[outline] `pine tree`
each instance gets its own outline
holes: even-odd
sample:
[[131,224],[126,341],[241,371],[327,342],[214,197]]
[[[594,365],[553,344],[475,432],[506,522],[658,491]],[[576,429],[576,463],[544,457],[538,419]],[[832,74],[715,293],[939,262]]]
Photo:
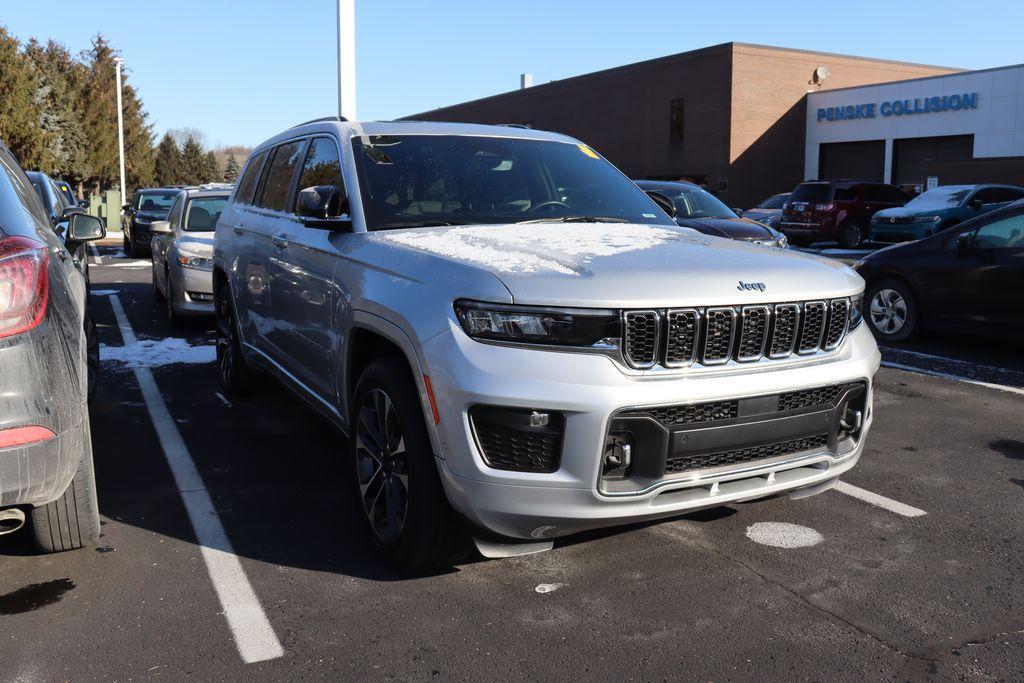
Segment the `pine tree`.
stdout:
[[181,153],[177,144],[170,133],[165,133],[157,148],[154,165],[156,183],[161,186],[169,186],[179,184],[181,176]]
[[226,161],[223,177],[224,182],[232,183],[236,182],[240,172],[240,167],[234,154],[230,153]]
[[206,157],[200,144],[195,137],[189,135],[185,140],[181,152],[181,163],[180,170],[182,183],[190,185],[197,185],[204,182],[204,176],[207,170]]
[[221,173],[215,152],[211,150],[206,153],[204,168],[204,183],[211,182],[218,182],[221,176]]
[[19,49],[19,42],[0,26],[0,138],[5,142],[22,166],[29,169],[40,168],[46,158],[47,133],[41,128],[35,102],[37,88],[30,64]]
[[74,183],[80,182],[87,174],[84,130],[79,112],[75,109],[73,83],[70,77],[76,64],[64,46],[52,41],[45,47],[32,39],[25,48],[25,56],[34,76],[35,88],[34,103],[36,108],[38,124],[45,137],[45,146],[39,169],[53,176],[65,179]]

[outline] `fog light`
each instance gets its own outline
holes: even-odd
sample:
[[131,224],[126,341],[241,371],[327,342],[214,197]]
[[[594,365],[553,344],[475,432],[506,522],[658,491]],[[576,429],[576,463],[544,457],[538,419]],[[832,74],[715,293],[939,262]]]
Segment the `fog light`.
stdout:
[[547,427],[551,417],[546,413],[541,413],[534,411],[530,416],[530,427],[536,428]]
[[626,477],[633,462],[635,451],[635,439],[630,432],[614,432],[609,434],[606,439],[602,463],[602,476],[606,479],[622,479]]

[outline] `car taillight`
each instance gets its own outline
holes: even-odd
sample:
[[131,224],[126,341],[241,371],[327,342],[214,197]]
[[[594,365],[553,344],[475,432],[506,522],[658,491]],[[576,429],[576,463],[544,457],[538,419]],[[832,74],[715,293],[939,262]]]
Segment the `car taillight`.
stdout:
[[815,205],[815,210],[821,212],[828,212],[832,211],[835,207],[835,203],[820,203]]
[[0,338],[12,336],[36,327],[44,319],[48,298],[48,271],[49,255],[45,245],[29,238],[18,236],[0,240]]

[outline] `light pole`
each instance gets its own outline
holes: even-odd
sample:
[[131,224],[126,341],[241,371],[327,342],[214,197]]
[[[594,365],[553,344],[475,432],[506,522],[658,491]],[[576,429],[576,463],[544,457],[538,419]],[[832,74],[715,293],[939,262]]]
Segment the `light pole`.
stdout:
[[123,59],[115,56],[114,60],[116,72],[116,88],[117,110],[119,154],[120,190],[120,204],[119,211],[122,211],[126,201],[124,139],[122,105],[122,79],[121,75],[123,62]]
[[338,111],[339,115],[351,121],[356,120],[355,75],[355,0],[338,0],[338,15],[337,38],[338,60]]

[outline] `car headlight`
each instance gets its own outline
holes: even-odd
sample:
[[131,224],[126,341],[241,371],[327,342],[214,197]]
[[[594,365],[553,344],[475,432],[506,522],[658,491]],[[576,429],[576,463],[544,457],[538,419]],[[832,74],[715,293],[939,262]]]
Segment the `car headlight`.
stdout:
[[863,292],[860,293],[851,297],[851,304],[849,312],[849,317],[848,330],[851,331],[855,330],[861,323],[863,319],[863,313],[862,309],[864,296]]
[[789,246],[788,239],[786,235],[780,232],[773,245],[779,248],[788,248]]
[[611,348],[618,347],[621,339],[621,323],[618,311],[601,309],[577,309],[506,305],[460,300],[455,303],[456,315],[466,334],[475,339],[512,343],[578,347]]
[[940,216],[934,215],[929,215],[927,216],[918,216],[913,219],[913,223],[928,223],[935,222],[940,220]]
[[200,270],[212,270],[212,260],[213,259],[194,255],[184,254],[179,254],[177,258],[178,263],[184,268],[188,268]]

